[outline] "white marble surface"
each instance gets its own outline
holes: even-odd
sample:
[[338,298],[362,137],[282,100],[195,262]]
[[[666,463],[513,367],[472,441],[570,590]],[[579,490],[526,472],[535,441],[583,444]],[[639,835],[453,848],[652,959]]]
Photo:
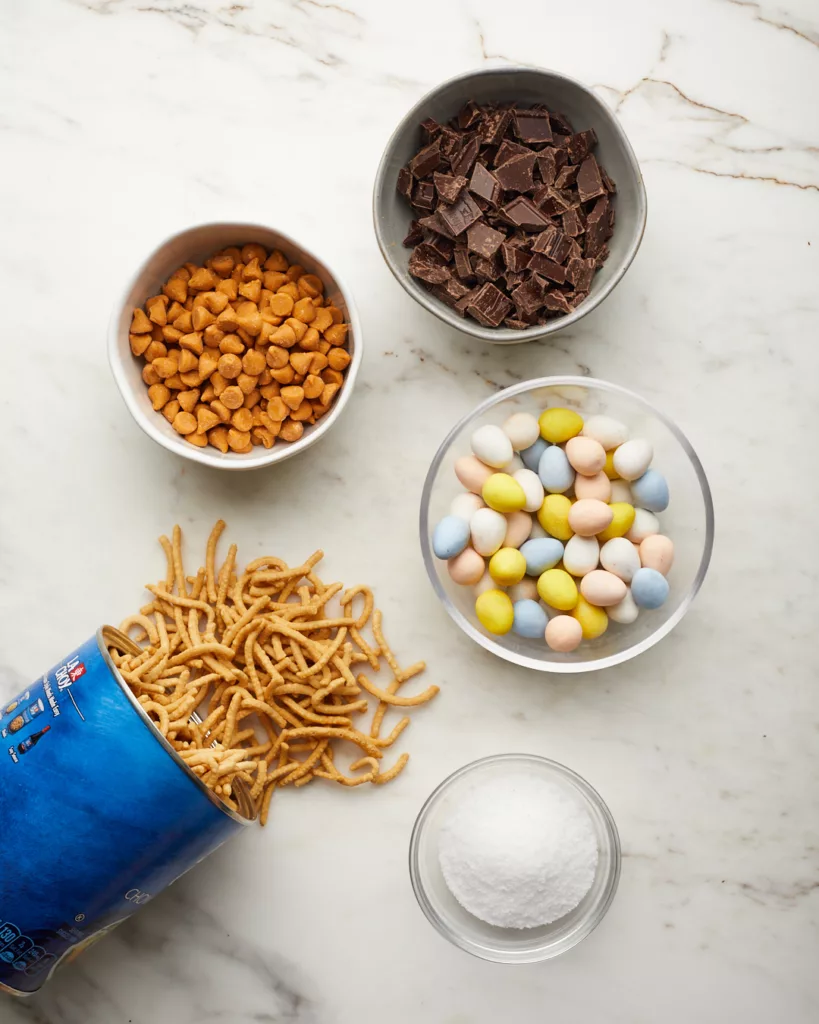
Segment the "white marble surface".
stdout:
[[[179,520],[198,547],[215,517],[224,516],[246,556],[274,549],[293,559],[322,544],[331,577],[374,583],[396,647],[407,657],[425,656],[443,693],[405,735],[413,760],[401,781],[382,790],[346,792],[317,786],[277,796],[273,824],[223,850],[65,971],[34,1001],[0,1003],[3,1024],[279,1024],[492,1024],[496,1021],[631,1024],[814,1023],[819,1017],[816,953],[819,902],[816,480],[819,280],[819,13],[810,0],[609,2],[316,0],[29,0],[0,6],[3,353],[0,528],[1,692],[12,693],[95,629],[132,609],[163,563],[153,538]],[[710,576],[693,609],[673,635],[634,663],[586,678],[544,678],[501,664],[470,645],[437,606],[423,571],[416,538],[417,503],[427,463],[452,422],[499,386],[549,372],[582,372],[630,385],[663,406],[693,439],[712,481],[719,529]],[[617,108],[644,170],[649,198],[648,233],[631,271],[603,307],[552,341],[506,350],[480,346],[445,330],[404,295],[380,259],[370,224],[370,187],[383,144],[399,117],[434,83],[466,69],[504,60],[551,66],[588,81]],[[360,304],[367,350],[354,402],[332,435],[303,457],[268,473],[222,475],[176,460],[137,431],[113,386],[103,348],[110,303],[139,258],[169,231],[193,221],[234,217],[266,220],[302,237],[345,271]],[[409,830],[425,795],[452,769],[478,756],[511,749],[543,753],[573,766],[602,791],[620,825],[625,856],[620,893],[599,931],[569,955],[542,966],[503,968],[476,961],[440,940],[415,905],[405,868]]]

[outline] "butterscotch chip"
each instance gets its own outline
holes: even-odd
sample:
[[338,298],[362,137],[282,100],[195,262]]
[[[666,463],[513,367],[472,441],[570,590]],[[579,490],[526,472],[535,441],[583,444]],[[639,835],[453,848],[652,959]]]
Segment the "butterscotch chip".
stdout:
[[196,306],[192,312],[192,325],[195,332],[203,331],[207,327],[214,323],[216,318],[213,312],[203,306]]
[[298,288],[296,284],[290,281],[287,281],[277,290],[277,294],[289,296],[293,301],[295,303],[299,298]]
[[188,388],[198,387],[201,382],[201,377],[197,368],[193,370],[179,374],[179,377],[183,384]]
[[207,447],[208,443],[208,438],[206,434],[196,432],[185,436],[185,440],[198,447],[203,448]]
[[253,424],[253,420],[251,411],[245,408],[240,408],[234,412],[231,421],[232,425],[238,430],[244,432],[249,432]]
[[233,269],[234,265],[234,260],[228,255],[222,254],[218,254],[210,259],[210,265],[213,270],[222,277],[229,276]]
[[132,353],[137,357],[142,355],[151,343],[151,334],[129,334],[129,342]]
[[300,421],[305,421],[310,419],[313,414],[311,403],[305,399],[301,403],[298,407],[293,410],[290,415],[291,420]]
[[295,351],[290,354],[289,362],[297,373],[304,374],[308,373],[312,358],[312,354],[308,352]]
[[333,383],[340,386],[344,381],[343,374],[339,371],[329,367],[322,371],[320,375],[325,382],[326,383]]
[[320,352],[315,352],[312,356],[310,367],[310,373],[318,375],[328,366],[328,357]]
[[278,435],[281,429],[283,420],[275,419],[270,416],[265,410],[259,410],[259,421],[260,425],[265,427],[274,437]]
[[195,369],[198,372],[199,361],[196,355],[191,351],[185,349],[180,353],[178,365],[179,372],[182,374],[188,373]]
[[192,316],[192,312],[183,309],[173,322],[173,326],[184,333],[188,333],[193,331]]
[[340,323],[335,323],[324,332],[325,339],[333,345],[342,345],[346,339],[347,331],[347,325]]
[[247,393],[244,398],[244,407],[248,409],[253,409],[258,405],[261,400],[261,395],[259,389],[255,388]]
[[227,333],[234,331],[239,325],[239,318],[236,312],[232,307],[229,306],[219,314],[217,318],[217,325]]
[[292,264],[286,271],[287,276],[290,281],[295,282],[305,273],[304,267],[298,264]]
[[228,444],[232,450],[237,451],[245,450],[250,444],[250,433],[232,428],[228,430],[227,437]]
[[305,379],[303,386],[304,396],[309,399],[314,399],[320,396],[325,386],[320,377],[311,373]]
[[210,404],[215,398],[215,392],[212,385],[208,384],[203,390],[199,400],[203,403]]
[[331,347],[330,343],[323,339],[319,342],[318,352],[325,355],[328,353]]
[[279,436],[284,440],[289,442],[293,442],[298,440],[302,437],[304,428],[302,423],[288,419],[282,426]]
[[220,422],[219,416],[211,409],[205,406],[197,408],[196,413],[198,432],[202,433],[206,433]]
[[184,390],[188,387],[182,380],[180,375],[178,372],[165,380],[166,386],[172,389],[180,390]]
[[[151,363],[156,359],[167,356],[168,350],[167,346],[163,342],[157,341],[150,341],[144,353],[145,361]],[[146,335],[145,337],[150,337]]]
[[255,426],[251,431],[251,439],[254,444],[261,444],[268,449],[274,445],[275,441],[275,436],[265,428],[260,426]]
[[289,326],[293,330],[297,342],[300,342],[304,337],[307,331],[307,325],[296,318],[290,317],[285,321],[285,325]]
[[225,388],[220,397],[221,401],[226,408],[233,410],[240,408],[243,405],[245,396],[241,389],[236,384]]
[[272,381],[272,377],[269,370],[266,365],[262,372],[258,376],[258,380],[257,382],[260,387],[263,387],[271,384]]
[[260,388],[261,395],[264,399],[271,400],[279,395],[281,386],[275,381]]
[[245,344],[237,333],[232,333],[224,336],[219,344],[219,349],[222,354],[226,354],[241,355],[245,350]]
[[202,303],[209,313],[216,316],[226,308],[230,300],[228,296],[222,291],[218,290],[202,293],[194,300]]
[[174,419],[172,425],[177,432],[183,435],[191,434],[197,431],[197,422],[195,417],[190,412],[182,410],[178,413]]
[[200,267],[193,272],[188,282],[188,289],[195,291],[207,291],[215,288],[219,281],[218,277],[213,271],[203,267]]
[[218,417],[220,422],[225,423],[229,423],[232,415],[231,410],[226,407],[219,399],[211,401],[210,407]]
[[273,314],[277,316],[287,317],[292,313],[294,306],[294,301],[291,295],[284,293],[279,293],[272,296],[268,305],[268,307]]
[[180,347],[198,355],[203,352],[204,346],[202,334],[197,332],[193,332],[181,336],[178,341]]
[[304,390],[299,386],[290,386],[282,388],[280,397],[284,404],[292,410],[298,409],[304,399]]
[[316,275],[310,274],[304,274],[298,278],[299,291],[303,296],[311,298],[316,298],[322,294],[324,290],[324,285],[320,278]]
[[320,398],[321,404],[328,407],[332,402],[333,399],[340,388],[340,384],[329,383],[324,385]]
[[289,410],[280,396],[278,396],[269,400],[267,405],[266,412],[269,417],[274,421],[283,421],[288,415]]
[[162,287],[162,292],[171,299],[181,303],[186,301],[188,293],[186,280],[179,277],[171,277]]
[[242,370],[242,362],[238,355],[230,353],[222,355],[218,362],[218,371],[226,380],[233,380],[238,377]]
[[258,304],[261,293],[262,284],[260,280],[256,279],[257,280],[245,281],[240,284],[238,290],[240,295]]
[[[243,282],[247,282],[255,280],[261,282],[263,275],[259,260],[255,257],[245,263],[242,273],[242,278]],[[240,291],[241,294],[241,286]]]
[[162,328],[162,340],[171,343],[178,343],[184,333],[171,325],[167,325]]
[[228,433],[226,427],[215,427],[209,431],[208,438],[211,444],[223,453],[227,453],[229,449],[228,441],[227,437]]
[[263,276],[263,286],[265,290],[275,292],[287,282],[286,274],[279,271],[274,271],[266,270]]
[[210,382],[217,397],[220,397],[229,384],[228,380],[222,376],[218,369],[210,375]]
[[161,410],[170,399],[171,395],[170,388],[161,383],[150,386],[148,390],[148,395],[154,410],[157,411]]
[[204,344],[210,348],[217,348],[226,335],[224,331],[214,324],[204,329],[203,336]]
[[316,314],[311,324],[316,330],[322,333],[333,324],[333,318],[328,308],[324,307],[316,310]]
[[200,375],[204,379],[209,378],[212,373],[217,369],[219,358],[212,350],[206,350],[199,356],[198,366]]
[[199,401],[200,393],[198,389],[193,389],[189,390],[181,391],[178,396],[178,399],[183,410],[187,412],[191,412]]
[[142,378],[146,385],[151,386],[160,383],[161,379],[154,368],[152,363],[150,363],[145,365],[142,371]]
[[130,328],[130,333],[135,334],[150,333],[153,325],[144,311],[140,307],[134,310],[132,321]]
[[177,372],[178,368],[177,360],[166,356],[152,360],[152,365],[159,378],[164,379],[169,378]]
[[220,281],[216,288],[217,292],[225,295],[230,302],[235,301],[238,297],[238,286],[236,281],[229,277],[228,279]]
[[286,385],[291,384],[295,376],[295,372],[289,364],[283,367],[284,368],[271,370],[271,375],[279,384]]
[[265,369],[266,365],[265,355],[254,349],[245,353],[242,359],[242,367],[245,374],[256,377]]
[[169,302],[168,296],[161,295],[148,298],[145,304],[149,317],[153,324],[164,326],[167,321],[167,309]]
[[243,372],[236,378],[236,383],[246,396],[249,394],[256,388],[257,380],[256,375],[249,375]]
[[270,340],[272,344],[286,348],[290,348],[295,344],[297,339],[295,330],[290,324],[286,323],[276,329],[272,334]]
[[332,347],[327,356],[329,366],[334,370],[343,371],[349,364],[351,360],[351,356],[345,349],[338,347]]
[[179,402],[175,399],[171,399],[162,409],[162,415],[172,424],[175,417],[179,412],[181,408]]
[[311,326],[305,333],[299,344],[302,349],[306,351],[313,352],[317,350],[321,341],[321,338],[317,330]]
[[283,253],[279,250],[273,250],[264,262],[264,269],[270,271],[287,272],[289,264]]

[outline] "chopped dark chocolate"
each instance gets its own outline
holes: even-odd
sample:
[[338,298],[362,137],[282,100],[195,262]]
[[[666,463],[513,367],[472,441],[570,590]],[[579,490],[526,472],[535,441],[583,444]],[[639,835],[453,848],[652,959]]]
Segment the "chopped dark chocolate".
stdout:
[[552,131],[548,114],[544,112],[529,111],[516,111],[514,118],[515,133],[523,142],[534,143],[547,143],[552,141]]
[[444,236],[448,238],[454,238],[448,227],[443,221],[440,215],[440,211],[436,210],[433,214],[420,218],[418,222],[421,226],[427,230]]
[[451,173],[457,176],[468,176],[480,150],[480,137],[476,134],[467,137],[464,142],[461,148],[451,159]]
[[514,272],[519,272],[524,270],[529,264],[531,257],[530,253],[521,247],[504,241],[501,248],[504,261],[509,271]]
[[409,199],[412,193],[413,177],[408,168],[404,167],[399,170],[397,181],[397,191],[406,198]]
[[432,183],[425,182],[418,182],[415,187],[412,198],[412,205],[420,209],[434,210],[435,206],[435,189]]
[[481,218],[482,212],[468,192],[464,192],[455,204],[441,206],[436,213],[446,225],[452,235],[456,237]]
[[544,304],[547,310],[564,313],[570,313],[572,309],[568,302],[565,294],[559,290],[554,289],[546,292],[544,298]]
[[577,177],[577,186],[580,202],[586,202],[606,192],[606,188],[603,184],[599,168],[594,155],[590,155],[581,163]]
[[466,308],[467,313],[484,325],[494,327],[499,326],[511,309],[513,304],[492,282],[485,282],[471,298]]
[[530,199],[524,196],[519,196],[501,208],[505,217],[515,226],[535,230],[547,226],[549,222],[537,208]]
[[542,254],[558,263],[563,263],[569,254],[570,248],[570,240],[568,236],[554,226],[549,226],[542,233],[538,235],[533,244],[533,252]]
[[455,203],[468,183],[466,177],[448,175],[435,171],[433,175],[434,187],[443,202],[450,204]]
[[569,261],[566,271],[566,278],[574,285],[576,290],[588,292],[596,267],[596,260],[592,258],[590,259],[573,259]]
[[506,138],[498,148],[493,158],[493,163],[496,167],[510,159],[516,155],[524,155],[533,151],[527,147]]
[[487,145],[499,145],[511,121],[511,114],[509,110],[489,108],[484,113],[480,128],[482,142]]
[[477,285],[468,292],[455,304],[454,308],[462,317],[466,317],[466,311],[467,307],[478,293],[480,289]]
[[585,223],[580,209],[572,209],[563,213],[562,218],[563,229],[565,233],[572,236],[576,236],[582,234],[585,229]]
[[451,262],[453,258],[454,243],[444,236],[431,231],[425,240],[426,244],[445,262]]
[[565,189],[569,186],[575,183],[579,168],[574,165],[566,165],[557,173],[554,183],[554,187],[558,189]]
[[604,263],[610,254],[610,251],[608,245],[604,244],[599,254],[595,257],[595,261],[598,268]]
[[455,270],[458,277],[464,280],[471,279],[474,275],[469,254],[465,246],[459,244],[455,246],[454,255]]
[[436,139],[417,153],[413,158],[408,165],[409,169],[416,178],[423,178],[430,174],[440,166],[441,162],[440,142]]
[[552,126],[555,133],[559,133],[563,135],[570,136],[574,133],[570,124],[563,114],[549,110],[549,118]]
[[417,220],[412,220],[410,224],[410,229],[403,241],[403,246],[410,248],[414,247],[422,242],[424,235],[422,227]]
[[433,118],[430,117],[421,122],[420,126],[422,135],[422,138],[425,145],[432,141],[435,135],[440,131],[442,126]]
[[549,185],[553,184],[558,170],[557,166],[556,155],[559,151],[552,148],[548,148],[537,154],[536,160],[541,179],[544,185]]
[[501,187],[496,177],[480,162],[475,162],[469,186],[470,191],[477,197],[494,206],[498,204],[501,194]]
[[450,277],[445,283],[433,286],[430,291],[448,305],[454,307],[458,301],[470,292],[469,288],[456,279]]
[[499,253],[495,253],[492,257],[488,258],[482,257],[476,257],[473,262],[476,276],[482,280],[496,281],[503,274],[504,268]]
[[586,235],[584,249],[586,257],[594,257],[600,252],[609,234],[609,213],[610,201],[607,194],[599,197],[586,218]]
[[530,259],[529,268],[532,272],[547,278],[557,284],[563,284],[566,279],[566,272],[565,268],[541,253],[535,253]]
[[616,184],[610,177],[602,166],[599,167],[602,180],[605,188],[608,193],[616,193]]
[[596,135],[593,128],[585,131],[579,132],[571,136],[568,147],[569,158],[573,164],[580,164],[590,153],[597,140]]
[[535,273],[529,280],[519,286],[510,294],[519,315],[523,316],[537,311],[544,305],[544,299],[545,283]]
[[489,258],[494,255],[505,238],[505,233],[494,229],[485,223],[478,223],[472,225],[467,232],[467,242],[469,250],[485,258]]
[[460,147],[461,141],[461,135],[459,132],[447,127],[443,127],[438,137],[440,144],[441,155],[446,160],[450,160]]
[[546,195],[541,195],[541,190],[537,190],[533,197],[539,208],[546,214],[552,216],[558,216],[575,205],[576,201],[575,195],[568,190],[559,189],[554,186],[543,186]]
[[532,151],[522,154],[518,154],[499,166],[495,170],[495,176],[503,189],[520,193],[527,193],[534,188],[533,176],[536,154]]
[[481,117],[481,109],[474,101],[469,100],[460,111],[458,115],[458,127],[462,130],[468,130],[478,123]]
[[570,246],[567,259],[578,258],[583,255],[581,247],[576,238],[570,237],[569,240]]
[[507,317],[503,322],[503,326],[513,329],[522,330],[529,328],[531,325],[525,321],[510,317]]
[[518,272],[514,272],[507,270],[503,276],[506,284],[507,291],[511,292],[515,288],[526,280],[526,274],[522,271]]
[[429,284],[443,284],[451,275],[450,270],[446,267],[437,254],[426,243],[422,243],[416,247],[411,256],[408,265],[409,273],[413,276],[422,280]]

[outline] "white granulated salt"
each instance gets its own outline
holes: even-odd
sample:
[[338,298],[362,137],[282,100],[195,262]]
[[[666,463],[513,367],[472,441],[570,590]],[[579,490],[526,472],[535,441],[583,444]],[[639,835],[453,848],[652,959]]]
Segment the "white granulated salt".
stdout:
[[520,929],[545,925],[560,919],[576,907],[592,885],[598,860],[598,848],[592,821],[585,807],[557,784],[523,773],[479,781],[440,831],[439,839],[439,859],[445,882],[456,899],[468,912],[490,925]]

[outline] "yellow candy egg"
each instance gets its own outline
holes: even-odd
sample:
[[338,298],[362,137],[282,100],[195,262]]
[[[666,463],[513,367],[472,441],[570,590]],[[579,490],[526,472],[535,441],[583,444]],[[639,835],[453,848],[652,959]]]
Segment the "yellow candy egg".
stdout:
[[523,509],[526,502],[526,496],[521,484],[510,475],[505,473],[494,473],[484,483],[481,492],[483,499],[490,508],[501,513],[510,513]]
[[562,494],[549,494],[545,498],[541,507],[537,514],[538,521],[543,529],[553,537],[562,541],[568,541],[574,533],[567,522],[572,503],[569,498]]
[[613,515],[611,523],[601,532],[597,534],[598,540],[602,543],[616,537],[624,536],[634,523],[635,515],[635,510],[632,505],[624,502],[616,502],[609,505]]
[[511,547],[503,547],[490,558],[488,570],[493,580],[500,586],[511,586],[521,581],[526,573],[526,559],[520,551]]
[[583,419],[579,414],[571,410],[563,408],[546,409],[540,416],[538,420],[541,436],[547,441],[553,444],[561,444],[578,435],[583,427]]
[[564,570],[555,568],[543,572],[537,582],[538,594],[545,603],[561,611],[571,611],[578,602],[578,591],[574,579]]
[[619,475],[615,469],[613,462],[614,450],[607,450],[603,471],[610,480],[618,479]]
[[476,614],[481,624],[488,632],[498,635],[502,635],[508,633],[512,626],[514,617],[513,604],[508,595],[499,589],[493,589],[481,593],[476,600],[475,609]]
[[602,608],[591,605],[581,594],[570,613],[580,624],[584,639],[594,639],[602,635],[607,629],[609,620],[606,611]]

